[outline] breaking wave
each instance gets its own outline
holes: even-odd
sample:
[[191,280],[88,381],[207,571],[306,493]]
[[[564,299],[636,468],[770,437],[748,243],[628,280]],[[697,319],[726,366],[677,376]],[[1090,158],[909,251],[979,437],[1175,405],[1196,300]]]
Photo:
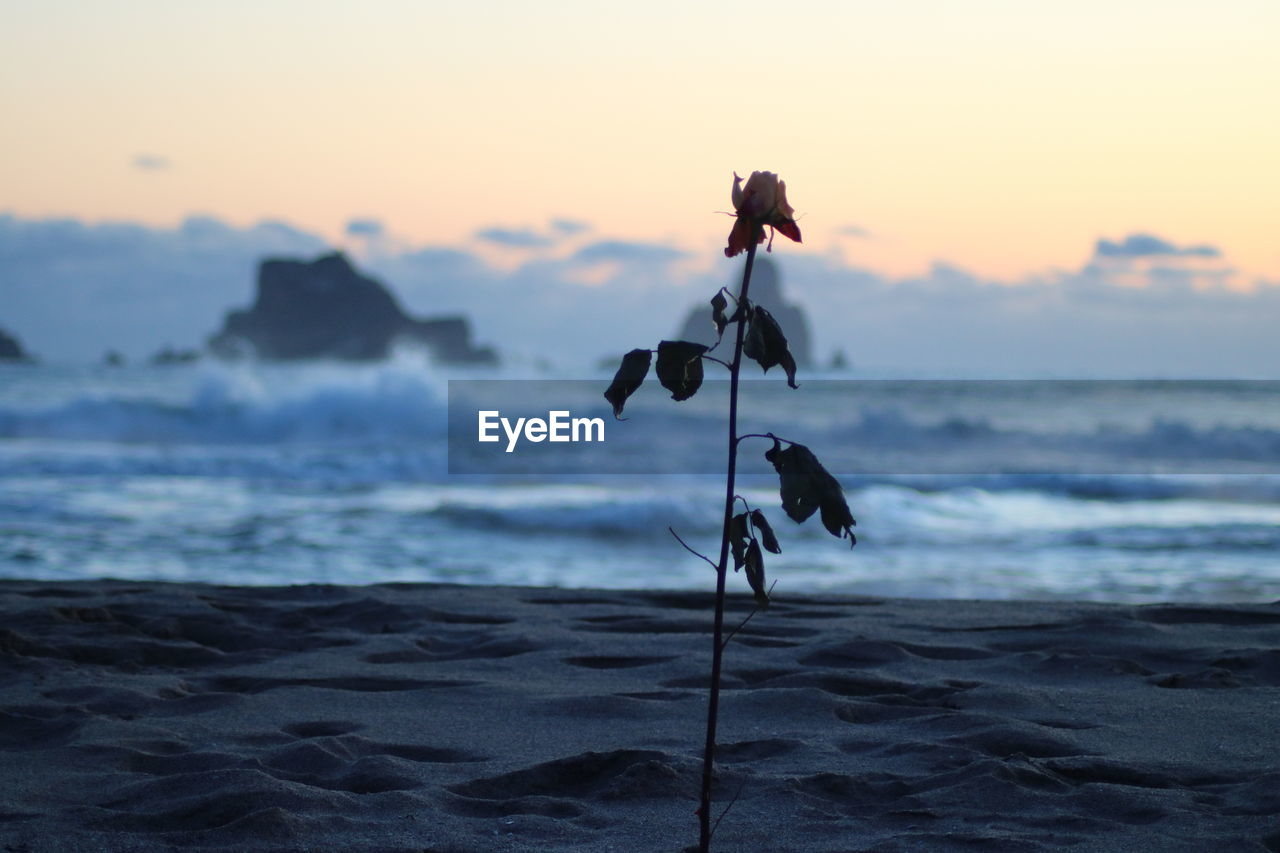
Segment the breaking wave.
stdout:
[[439,439],[444,433],[443,383],[419,363],[400,361],[368,366],[322,365],[281,368],[210,365],[181,371],[186,381],[177,386],[99,388],[47,405],[0,405],[0,438],[133,443],[220,444],[279,444],[293,442],[347,442],[360,443],[406,440]]

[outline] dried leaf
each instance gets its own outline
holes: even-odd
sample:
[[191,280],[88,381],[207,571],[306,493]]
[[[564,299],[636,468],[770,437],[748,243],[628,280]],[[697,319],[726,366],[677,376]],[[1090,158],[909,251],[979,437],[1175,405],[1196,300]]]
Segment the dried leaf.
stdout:
[[748,541],[750,538],[747,521],[747,515],[745,512],[734,516],[731,520],[729,528],[729,539],[734,561],[734,571],[740,569],[744,564]]
[[782,550],[768,520],[760,510],[756,509],[751,512],[750,518],[752,525],[759,534],[765,549],[775,554],[781,554]]
[[834,477],[830,475],[808,448],[799,444],[792,444],[784,450],[776,438],[773,447],[765,453],[765,458],[772,463],[780,478],[780,493],[784,510],[795,522],[803,522],[820,509],[822,521],[828,531],[842,539],[847,533],[853,545],[857,542],[851,528],[856,524],[847,505],[842,488]]
[[793,357],[789,350],[788,343],[778,323],[767,310],[759,306],[753,306],[750,315],[750,321],[744,340],[743,353],[760,364],[764,372],[774,366],[781,365],[786,373],[789,387],[799,388],[795,381],[796,365]]
[[792,444],[783,450],[776,438],[773,447],[765,453],[765,458],[771,463],[779,475],[782,505],[787,515],[797,523],[805,521],[820,507],[821,499],[810,474],[816,460],[804,445]]
[[722,337],[725,329],[728,325],[729,321],[724,312],[728,304],[722,290],[717,292],[710,302],[713,310],[712,319],[717,331],[718,337]]
[[615,417],[619,419],[626,400],[640,386],[647,375],[651,363],[652,351],[644,349],[634,349],[625,355],[609,387],[604,393],[605,399],[612,405]]
[[765,576],[763,558],[758,541],[752,538],[746,552],[745,573],[747,580],[753,591],[756,603],[762,608],[766,608],[770,604],[765,584]]
[[658,348],[656,370],[660,383],[672,393],[672,399],[682,401],[694,395],[703,382],[703,369],[701,356],[710,348],[701,344],[684,341],[660,341]]
[[841,491],[838,495],[830,496],[824,499],[820,507],[820,515],[823,525],[832,535],[842,538],[847,534],[851,541],[851,548],[856,544],[857,540],[851,528],[857,524],[853,518]]

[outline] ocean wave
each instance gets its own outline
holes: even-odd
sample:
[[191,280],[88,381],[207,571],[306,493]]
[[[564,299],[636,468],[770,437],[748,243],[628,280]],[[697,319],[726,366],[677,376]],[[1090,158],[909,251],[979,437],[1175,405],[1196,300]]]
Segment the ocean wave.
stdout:
[[[853,465],[868,451],[892,453],[900,466],[952,460],[948,466],[960,473],[1003,473],[999,468],[1050,471],[1115,471],[1143,469],[1165,462],[1173,472],[1241,463],[1240,473],[1247,467],[1280,473],[1280,427],[1232,423],[1206,423],[1200,414],[1154,416],[1145,423],[1118,426],[1108,422],[1106,410],[1100,410],[1088,421],[1067,426],[1046,418],[1030,426],[1010,427],[988,417],[914,418],[902,410],[867,407],[844,424],[825,430],[824,438],[836,448],[836,454]],[[986,471],[964,461],[968,459],[979,460]]]
[[0,405],[0,438],[178,444],[278,444],[292,442],[337,442],[362,443],[404,439],[438,439],[444,435],[445,419],[440,380],[419,363],[401,360],[368,366],[322,364],[281,368],[214,365],[201,366],[188,372],[189,382],[176,390],[144,386],[85,391],[51,405]]
[[1232,503],[1280,503],[1280,474],[1084,474],[1010,473],[1005,474],[877,475],[856,475],[842,478],[846,486],[866,487],[876,485],[900,486],[923,493],[948,493],[974,491],[994,494],[1009,493],[1044,494],[1075,500],[1126,503],[1144,501],[1170,501],[1186,499],[1199,499]]
[[446,489],[421,510],[423,515],[454,525],[504,532],[531,534],[579,535],[621,537],[648,536],[672,526],[687,533],[705,534],[718,531],[723,515],[719,500],[711,490],[666,490],[650,488],[608,488],[567,485],[461,490]]
[[[859,522],[857,530],[877,546],[1035,544],[1057,546],[1146,548],[1168,543],[1169,547],[1261,547],[1265,542],[1280,546],[1280,505],[1182,496],[1170,499],[1135,498],[1120,502],[1025,490],[995,491],[963,486],[944,491],[919,490],[900,485],[880,484],[848,489],[846,498]],[[683,536],[717,541],[723,517],[722,495],[712,487],[660,489],[563,485],[429,491],[417,509],[423,516],[454,526],[521,535],[574,535],[653,538],[670,526]],[[777,488],[745,488],[739,492],[752,507],[764,510],[783,542],[832,540],[816,517],[797,525],[781,510]]]
[[[475,415],[468,421],[452,406],[463,425],[450,440],[446,377],[421,360],[404,357],[377,365],[209,365],[133,374],[105,371],[64,384],[59,393],[0,394],[1,453],[12,456],[17,440],[36,440],[48,454],[38,461],[40,447],[23,457],[26,465],[56,468],[93,455],[75,443],[117,445],[122,463],[157,464],[147,453],[131,456],[127,448],[184,446],[192,462],[167,461],[193,474],[212,459],[234,472],[238,453],[249,471],[261,470],[262,451],[287,451],[298,464],[280,467],[304,476],[303,463],[336,464],[314,448],[330,448],[355,454],[337,467],[383,471],[392,478],[445,476],[435,465],[422,465],[422,454],[472,465],[454,472],[529,476],[551,481],[614,475],[683,474],[713,477],[724,470],[723,414],[712,392],[681,407],[655,389],[628,402],[627,423],[613,422],[597,382],[526,380],[469,384],[501,395],[481,408],[504,408],[519,396],[529,412],[547,411],[548,402],[606,420],[608,441],[594,444],[530,444],[509,455],[500,444],[475,444]],[[756,399],[741,431],[771,432],[807,443],[831,472],[856,485],[899,483],[930,491],[972,486],[992,491],[1022,490],[1117,500],[1206,496],[1248,500],[1277,499],[1276,475],[1280,475],[1280,416],[1265,396],[1221,392],[1220,406],[1205,406],[1203,400],[1157,413],[1152,405],[1120,422],[1105,399],[1061,418],[1061,401],[1010,400],[1010,389],[998,383],[962,383],[946,388],[961,399],[955,408],[908,385],[915,403],[886,403],[902,390],[865,383],[881,399],[853,400],[842,384],[818,383],[809,397],[772,384],[786,397]],[[763,458],[767,440],[742,443],[741,473],[773,473]]]

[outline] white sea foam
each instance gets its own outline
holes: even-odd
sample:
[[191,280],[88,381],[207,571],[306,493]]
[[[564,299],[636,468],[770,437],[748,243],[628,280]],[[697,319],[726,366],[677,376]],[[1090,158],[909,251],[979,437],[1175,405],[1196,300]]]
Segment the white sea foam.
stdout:
[[405,355],[397,360],[369,365],[325,363],[290,366],[209,363],[189,368],[169,368],[168,382],[123,382],[108,373],[106,385],[86,380],[80,394],[67,396],[63,382],[54,385],[63,398],[52,402],[36,400],[29,392],[24,403],[0,402],[0,439],[39,438],[132,443],[238,444],[326,441],[374,442],[387,439],[438,438],[444,430],[444,382],[425,362]]

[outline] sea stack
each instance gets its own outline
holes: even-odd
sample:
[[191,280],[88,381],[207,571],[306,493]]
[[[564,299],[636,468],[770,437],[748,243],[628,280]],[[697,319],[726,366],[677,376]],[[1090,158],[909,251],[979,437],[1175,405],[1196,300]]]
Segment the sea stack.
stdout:
[[18,338],[0,328],[0,362],[7,363],[31,363],[35,360],[24,350]]
[[438,362],[450,364],[497,364],[497,355],[491,348],[474,346],[468,320],[460,315],[417,319],[406,314],[392,293],[380,282],[357,271],[343,253],[331,253],[309,261],[293,259],[267,259],[259,265],[255,303],[248,309],[228,312],[221,330],[209,339],[209,349],[219,357],[253,356],[264,360],[287,361],[316,359],[375,360],[386,358],[397,339],[424,345]]
[[[807,367],[812,365],[812,350],[808,323],[801,307],[786,302],[782,293],[780,278],[776,264],[770,258],[757,256],[752,275],[749,297],[752,302],[765,308],[776,319],[788,341],[788,347],[798,366]],[[678,339],[710,345],[716,343],[716,334],[711,318],[711,308],[705,303],[691,310],[678,333]],[[738,288],[736,284],[729,289],[736,295]]]

